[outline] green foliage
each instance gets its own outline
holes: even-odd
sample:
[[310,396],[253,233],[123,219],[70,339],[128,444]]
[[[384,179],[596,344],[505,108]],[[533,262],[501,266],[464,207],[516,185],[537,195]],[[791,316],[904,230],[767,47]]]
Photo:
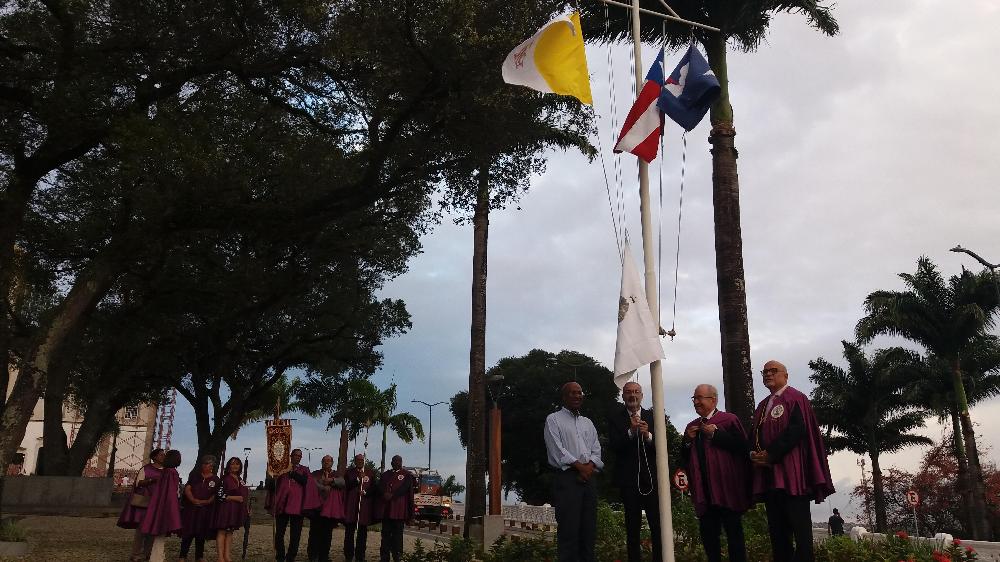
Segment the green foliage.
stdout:
[[458,482],[455,475],[449,475],[444,481],[441,486],[441,493],[445,496],[454,496],[460,494],[466,490],[466,486]]
[[541,538],[527,538],[505,535],[498,540],[483,557],[484,562],[494,562],[517,561],[523,562],[534,561],[557,561],[557,550],[555,542],[549,539]]
[[403,554],[402,562],[469,562],[475,559],[475,543],[469,539],[454,537],[448,543],[435,540],[431,549],[425,548],[422,540],[417,539],[413,551]]
[[972,549],[962,546],[960,541],[937,548],[933,545],[923,541],[910,540],[904,532],[899,533],[887,535],[884,539],[866,539],[856,542],[845,536],[832,537],[816,545],[815,558],[817,562],[877,562],[892,561],[915,562],[962,562],[978,560],[976,552]]
[[27,534],[12,518],[5,518],[0,523],[0,542],[25,542],[27,539]]
[[[614,459],[607,445],[608,415],[624,407],[619,400],[620,392],[614,383],[611,371],[584,354],[565,350],[558,354],[536,349],[523,356],[504,358],[488,371],[487,377],[501,373],[505,379],[497,384],[491,384],[491,392],[498,396],[502,413],[502,468],[504,490],[516,492],[522,500],[534,506],[552,502],[551,492],[552,474],[548,467],[543,435],[544,420],[547,416],[561,407],[559,388],[566,382],[574,380],[580,383],[586,396],[581,413],[592,420],[602,441],[604,468],[598,479],[599,496],[614,501],[619,493],[611,478],[614,468]],[[452,397],[450,406],[462,444],[467,442],[468,393],[463,391]],[[668,417],[666,426],[669,446],[669,462],[672,467],[679,466],[680,437]]]

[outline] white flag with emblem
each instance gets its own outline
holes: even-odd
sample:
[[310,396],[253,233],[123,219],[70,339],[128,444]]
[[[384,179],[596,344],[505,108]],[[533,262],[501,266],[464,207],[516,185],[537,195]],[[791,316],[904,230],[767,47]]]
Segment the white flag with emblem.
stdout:
[[664,357],[657,326],[650,311],[641,279],[627,241],[625,246],[618,314],[617,340],[614,365],[614,382],[621,388],[627,383],[638,368]]

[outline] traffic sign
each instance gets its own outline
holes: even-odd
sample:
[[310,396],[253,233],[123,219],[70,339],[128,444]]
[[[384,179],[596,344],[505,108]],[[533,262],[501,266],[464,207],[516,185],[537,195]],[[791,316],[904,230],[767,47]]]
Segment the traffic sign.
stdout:
[[910,490],[905,493],[905,497],[907,502],[910,506],[915,507],[919,504],[919,496],[917,492],[913,490]]
[[677,469],[673,476],[673,483],[676,488],[683,492],[688,489],[689,485],[688,477],[686,473],[683,469]]

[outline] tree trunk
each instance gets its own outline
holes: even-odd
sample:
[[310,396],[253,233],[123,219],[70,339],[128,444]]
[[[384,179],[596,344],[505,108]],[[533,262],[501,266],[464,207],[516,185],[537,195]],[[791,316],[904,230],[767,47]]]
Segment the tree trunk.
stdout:
[[0,472],[5,473],[9,462],[23,439],[30,417],[37,402],[45,388],[50,367],[63,360],[62,354],[66,348],[65,344],[82,325],[93,309],[108,291],[118,271],[107,264],[99,261],[83,273],[57,308],[50,321],[42,327],[20,366],[19,374],[5,406],[0,422]]
[[484,517],[486,512],[486,493],[485,474],[488,466],[486,444],[485,421],[485,369],[488,226],[490,205],[489,188],[489,164],[482,166],[479,171],[478,186],[473,221],[474,246],[473,251],[471,336],[468,414],[468,437],[466,479],[467,486],[464,536],[481,544],[483,540]]
[[381,443],[381,450],[380,473],[385,472],[385,463],[387,448],[387,426],[383,424]]
[[962,432],[964,444],[963,453],[968,466],[968,473],[967,480],[971,499],[970,508],[973,540],[990,540],[990,526],[985,498],[985,488],[976,448],[974,431],[968,409],[968,402],[962,379],[960,359],[956,358],[952,362],[952,371],[954,390]]
[[949,409],[953,427],[953,452],[956,458],[957,470],[957,486],[961,499],[959,510],[962,525],[965,532],[971,534],[973,529],[971,510],[972,501],[968,473],[968,465],[966,459],[961,427],[957,407],[953,406]]
[[721,96],[711,109],[712,126],[709,141],[712,145],[714,222],[721,347],[725,403],[726,410],[738,416],[749,433],[751,427],[754,405],[753,375],[751,364],[742,245],[737,159],[738,155],[734,142],[733,110],[729,98],[725,34],[714,34],[704,43],[710,64],[721,86]]
[[66,340],[63,350],[48,371],[43,401],[43,442],[41,466],[43,470],[40,474],[48,476],[74,476],[69,469],[69,442],[63,426],[65,401],[71,364],[76,357],[79,346],[79,335],[82,330],[78,327]]
[[875,516],[875,532],[886,533],[887,525],[886,503],[883,476],[880,468],[878,452],[874,451],[868,452],[872,462],[873,497]]
[[337,470],[338,474],[342,476],[346,473],[347,465],[347,454],[349,443],[349,432],[346,424],[342,424],[341,428],[340,437],[338,457]]

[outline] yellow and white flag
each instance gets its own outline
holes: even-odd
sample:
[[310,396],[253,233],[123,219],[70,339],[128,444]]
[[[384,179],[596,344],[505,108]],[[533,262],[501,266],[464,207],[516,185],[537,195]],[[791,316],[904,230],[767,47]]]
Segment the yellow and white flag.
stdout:
[[531,37],[512,50],[503,63],[502,76],[506,83],[525,86],[541,92],[573,96],[585,104],[593,105],[579,14],[574,12],[559,17],[549,22]]
[[632,256],[628,241],[625,246],[618,314],[618,326],[614,368],[614,381],[620,389],[629,381],[636,370],[641,367],[664,357],[658,334],[659,330],[651,313],[639,273]]

